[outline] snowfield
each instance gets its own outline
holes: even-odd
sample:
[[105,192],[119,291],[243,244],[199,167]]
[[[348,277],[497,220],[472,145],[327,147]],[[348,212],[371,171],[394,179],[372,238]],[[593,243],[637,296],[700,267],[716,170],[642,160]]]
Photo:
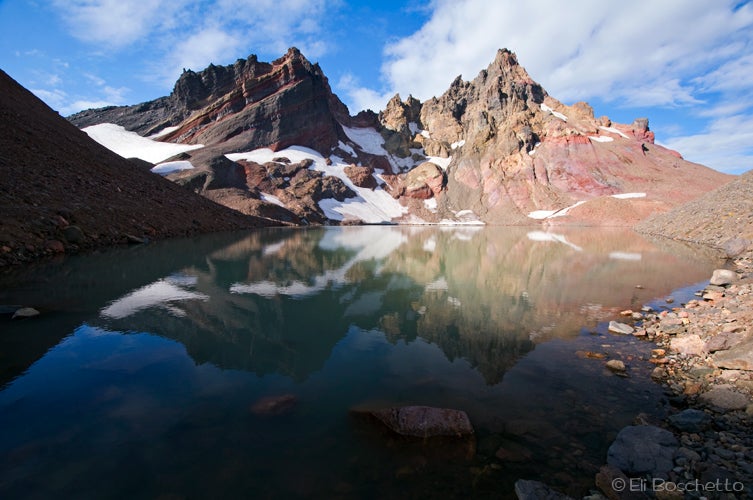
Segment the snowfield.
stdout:
[[190,145],[161,142],[141,136],[134,132],[127,131],[124,127],[109,123],[104,123],[81,129],[95,141],[119,155],[125,158],[138,158],[156,164],[180,153],[204,147],[202,144]]
[[603,142],[601,143],[609,142],[613,142],[614,138],[607,136],[588,136],[590,140],[592,140],[596,142]]
[[[408,210],[381,187],[385,185],[381,170],[373,174],[379,186],[374,190],[355,186],[343,169],[352,163],[333,155],[329,159],[331,165],[327,165],[327,159],[315,150],[300,146],[292,146],[284,150],[274,151],[268,148],[262,148],[251,151],[224,155],[233,162],[241,159],[262,164],[279,157],[284,157],[295,163],[308,159],[314,162],[309,168],[340,179],[358,195],[354,198],[339,201],[333,198],[320,200],[319,205],[328,219],[340,221],[361,221],[368,224],[389,223],[406,215]],[[92,139],[125,158],[135,157],[156,164],[152,172],[161,175],[194,168],[189,161],[163,161],[177,154],[204,147],[200,144],[190,145],[160,142],[155,139],[173,131],[176,127],[168,127],[149,137],[143,137],[118,125],[108,123],[82,128]],[[415,166],[411,158],[398,158],[386,152],[381,134],[373,128],[361,128],[343,127],[347,136],[366,153],[387,157],[396,172]],[[478,226],[484,224],[470,209],[456,212],[454,219],[443,219],[438,225]],[[451,156],[446,158],[436,157],[426,157],[445,171],[452,160]],[[285,203],[270,193],[261,193],[261,199],[284,207]],[[356,152],[350,145],[340,142],[338,146],[346,154],[355,156]],[[422,225],[429,223],[413,215],[407,223]],[[431,211],[437,211],[436,199],[425,202],[426,208]],[[464,146],[463,140],[453,144],[453,149]],[[416,132],[424,134],[416,125],[412,124]]]
[[[346,220],[361,220],[366,223],[385,223],[402,216],[407,212],[407,208],[403,206],[388,193],[379,187],[373,190],[356,186],[344,172],[344,168],[350,164],[335,156],[331,157],[332,165],[327,165],[324,157],[313,149],[297,146],[274,152],[268,148],[263,148],[248,152],[236,153],[224,155],[230,160],[236,161],[241,159],[261,163],[269,162],[276,157],[285,157],[296,163],[309,158],[314,162],[310,168],[339,178],[350,188],[357,193],[357,197],[339,201],[333,198],[324,199],[319,202],[319,206],[328,218],[339,221]],[[356,136],[375,147],[375,137],[370,132],[362,132]],[[379,135],[374,129],[350,129],[362,131],[370,130]],[[378,182],[382,184],[383,180],[376,176]]]
[[608,127],[600,126],[599,128],[605,131],[613,133],[619,135],[624,138],[628,139],[629,137],[624,133],[616,128],[612,127]]

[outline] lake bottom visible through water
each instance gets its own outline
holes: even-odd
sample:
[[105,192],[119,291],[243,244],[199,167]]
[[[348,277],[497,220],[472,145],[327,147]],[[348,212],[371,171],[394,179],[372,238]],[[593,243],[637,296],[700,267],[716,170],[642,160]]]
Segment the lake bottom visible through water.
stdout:
[[[667,404],[660,386],[651,381],[650,343],[606,332],[606,323],[623,309],[653,302],[655,307],[672,307],[659,299],[672,292],[677,303],[688,299],[715,266],[713,261],[682,247],[666,247],[624,230],[543,230],[519,228],[366,227],[271,230],[172,241],[72,258],[8,277],[0,288],[0,303],[37,306],[41,316],[21,321],[0,317],[0,366],[4,378],[0,401],[0,495],[4,498],[297,498],[374,498],[379,497],[514,498],[513,483],[519,478],[539,480],[573,496],[586,495],[615,435],[640,414],[649,421],[663,416]],[[475,430],[474,439],[414,439],[396,435],[352,410],[421,405],[465,410]],[[621,359],[628,367],[624,377],[606,369],[607,359]]]

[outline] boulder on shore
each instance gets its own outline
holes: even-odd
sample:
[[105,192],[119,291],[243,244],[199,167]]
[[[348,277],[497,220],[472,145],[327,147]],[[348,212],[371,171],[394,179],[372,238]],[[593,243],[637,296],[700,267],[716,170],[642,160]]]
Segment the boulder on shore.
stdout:
[[729,285],[737,281],[738,277],[734,271],[726,269],[715,269],[710,280],[710,285],[720,286],[724,286]]
[[673,458],[678,446],[678,441],[670,431],[650,425],[629,426],[622,429],[608,450],[607,459],[608,464],[616,467],[629,476],[648,473],[655,476],[669,472],[674,466]]
[[608,331],[610,332],[627,335],[633,334],[635,330],[633,327],[627,324],[616,321],[610,321],[608,327]]

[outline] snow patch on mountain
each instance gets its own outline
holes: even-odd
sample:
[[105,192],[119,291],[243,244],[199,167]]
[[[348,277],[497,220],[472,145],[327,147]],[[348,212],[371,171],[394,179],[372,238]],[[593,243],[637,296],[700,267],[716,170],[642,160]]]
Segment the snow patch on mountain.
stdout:
[[642,198],[646,197],[646,193],[642,192],[637,192],[633,193],[626,193],[611,195],[611,197],[618,199],[623,199]]
[[613,133],[619,135],[624,138],[629,139],[629,136],[624,133],[618,129],[614,127],[610,127],[600,126],[599,128],[605,131]]
[[[295,163],[308,159],[313,161],[310,169],[323,172],[325,175],[338,177],[351,189],[357,193],[356,197],[340,201],[330,198],[319,201],[319,205],[326,217],[337,221],[350,220],[360,220],[366,223],[382,223],[389,222],[404,215],[408,210],[383,189],[379,187],[373,190],[356,186],[343,170],[349,165],[336,156],[329,157],[332,161],[331,165],[327,165],[325,158],[315,150],[299,146],[294,146],[275,152],[268,148],[263,148],[248,152],[236,153],[224,155],[232,161],[242,160],[251,161],[262,164],[271,161],[273,157],[285,157]],[[350,129],[359,130],[359,134],[353,134],[365,144],[374,147],[376,143],[374,135],[366,131],[370,130],[379,135],[374,129]],[[362,143],[355,141],[358,145],[363,147]]]
[[151,172],[161,175],[168,175],[168,174],[180,171],[193,169],[194,168],[193,164],[189,161],[182,160],[180,161],[174,161],[161,163],[152,168]]
[[357,144],[366,153],[378,155],[386,155],[387,151],[383,148],[384,140],[379,132],[373,128],[355,128],[342,126],[344,131],[350,140]]
[[262,200],[285,208],[286,206],[278,197],[272,194],[263,192],[259,194]]
[[543,103],[541,103],[541,110],[545,112],[551,113],[554,116],[566,122],[568,121],[568,118],[563,114],[559,112],[555,111],[550,107],[547,105]]
[[156,164],[180,153],[203,147],[203,144],[190,145],[161,142],[141,136],[134,132],[130,132],[120,125],[109,123],[102,123],[81,129],[95,141],[119,155],[125,158],[138,158]]

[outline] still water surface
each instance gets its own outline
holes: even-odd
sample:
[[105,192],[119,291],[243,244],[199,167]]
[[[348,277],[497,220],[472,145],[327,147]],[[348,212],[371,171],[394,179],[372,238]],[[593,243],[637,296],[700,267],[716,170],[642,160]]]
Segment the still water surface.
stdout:
[[[369,227],[278,229],[172,241],[73,258],[6,279],[0,287],[0,304],[31,305],[43,311],[40,317],[16,322],[0,316],[0,498],[242,498],[513,497],[512,486],[517,478],[539,479],[577,496],[586,493],[615,433],[641,412],[656,418],[665,410],[660,387],[650,381],[649,344],[606,333],[604,322],[625,308],[636,307],[708,278],[715,262],[688,248],[658,246],[629,231],[584,229],[553,232],[520,228]],[[351,409],[414,404],[466,410],[476,430],[476,443],[426,443],[399,439],[352,415]],[[604,368],[604,360],[583,357],[588,350],[626,361],[629,377],[615,377]]]

